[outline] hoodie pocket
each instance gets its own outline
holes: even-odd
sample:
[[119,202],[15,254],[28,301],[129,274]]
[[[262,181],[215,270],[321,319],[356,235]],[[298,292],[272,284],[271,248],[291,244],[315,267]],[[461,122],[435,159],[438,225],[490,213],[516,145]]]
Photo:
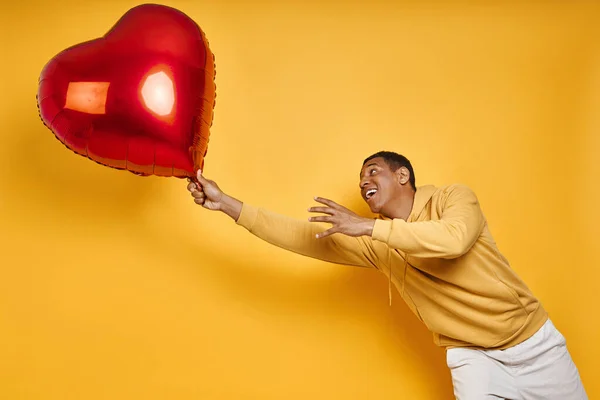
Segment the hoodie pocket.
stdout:
[[456,316],[448,315],[440,311],[440,309],[428,306],[416,306],[416,313],[419,318],[425,325],[429,331],[433,333],[434,337],[434,342],[439,346],[446,346],[451,344],[455,341],[446,338],[454,339],[458,341],[465,341],[461,333],[461,329],[456,329]]
[[509,292],[503,284],[498,288],[503,292],[504,296],[498,296],[497,300],[493,300],[484,306],[470,306],[463,303],[459,306],[444,304],[430,304],[416,305],[417,313],[428,329],[434,334],[436,343],[441,346],[449,345],[457,341],[486,348],[497,346],[515,335],[527,321],[527,314],[521,306]]

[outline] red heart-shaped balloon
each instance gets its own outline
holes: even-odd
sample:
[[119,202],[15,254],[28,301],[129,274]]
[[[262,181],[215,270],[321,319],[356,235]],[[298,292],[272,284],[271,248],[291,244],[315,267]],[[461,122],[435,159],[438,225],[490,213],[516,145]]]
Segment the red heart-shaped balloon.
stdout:
[[207,150],[215,102],[215,69],[214,58],[204,33],[194,21],[179,10],[162,5],[144,4],[131,9],[102,37],[70,47],[58,54],[48,62],[41,73],[37,97],[40,116],[44,123],[67,148],[106,166],[128,170],[136,174],[183,177],[193,177],[197,168],[202,168]]

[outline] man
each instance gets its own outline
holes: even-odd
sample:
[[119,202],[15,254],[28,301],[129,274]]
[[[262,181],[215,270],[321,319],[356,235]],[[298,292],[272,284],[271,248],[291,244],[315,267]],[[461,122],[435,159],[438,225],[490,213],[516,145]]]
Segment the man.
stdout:
[[[198,172],[198,183],[189,183],[188,188],[197,203],[208,209],[222,211],[256,236],[274,245],[306,256],[334,263],[376,268],[388,276],[390,303],[392,283],[409,307],[433,334],[434,343],[447,349],[447,364],[450,369],[456,398],[460,400],[497,398],[508,399],[582,400],[587,398],[577,370],[566,347],[565,339],[553,325],[546,311],[498,250],[474,192],[466,186],[457,184],[440,187],[429,185],[416,187],[414,169],[408,159],[396,153],[384,151],[368,157],[363,163],[360,175],[360,193],[378,219],[364,218],[328,199],[315,198],[322,206],[311,207],[308,211],[321,214],[303,222],[248,205],[222,192],[215,182],[205,178]],[[332,226],[327,229],[316,223],[327,223]]]

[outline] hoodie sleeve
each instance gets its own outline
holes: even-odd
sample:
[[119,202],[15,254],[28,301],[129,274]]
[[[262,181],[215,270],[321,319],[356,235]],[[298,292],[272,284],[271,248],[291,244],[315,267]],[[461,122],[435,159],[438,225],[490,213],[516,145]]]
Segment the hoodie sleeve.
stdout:
[[327,229],[326,225],[312,222],[299,220],[274,213],[264,209],[254,207],[244,203],[239,217],[236,223],[245,228],[252,234],[269,243],[286,250],[302,255],[324,261],[338,264],[377,268],[376,257],[370,237],[352,237],[337,233],[326,237],[317,239],[315,235]]
[[385,243],[392,248],[400,250],[409,255],[424,258],[445,258],[449,259],[459,257],[467,252],[479,237],[485,224],[485,220],[477,198],[473,191],[463,185],[453,185],[447,191],[445,200],[443,200],[441,218],[436,220],[417,222],[407,222],[401,219],[385,220],[377,220],[371,238]]

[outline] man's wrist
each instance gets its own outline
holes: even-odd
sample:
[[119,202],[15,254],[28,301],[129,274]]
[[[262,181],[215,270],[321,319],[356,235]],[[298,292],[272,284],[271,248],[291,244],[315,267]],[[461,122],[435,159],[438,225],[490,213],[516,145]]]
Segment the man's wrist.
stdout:
[[376,220],[374,219],[366,219],[364,223],[364,235],[367,236],[371,237],[372,236]]
[[238,220],[241,213],[242,207],[242,202],[234,198],[223,193],[220,203],[219,211],[220,211],[228,215],[236,221]]

